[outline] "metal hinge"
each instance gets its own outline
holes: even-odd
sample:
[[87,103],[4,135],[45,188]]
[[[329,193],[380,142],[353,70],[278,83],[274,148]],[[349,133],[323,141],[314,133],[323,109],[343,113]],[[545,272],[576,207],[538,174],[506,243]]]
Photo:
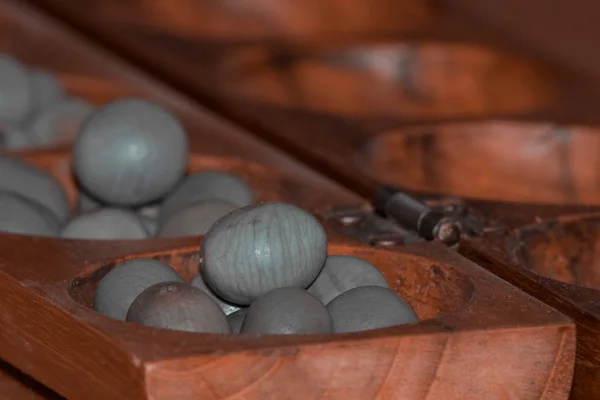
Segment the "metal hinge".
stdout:
[[360,209],[353,207],[338,207],[325,212],[322,216],[331,223],[337,224],[339,229],[346,234],[364,243],[378,247],[386,247],[394,245],[403,245],[423,241],[439,241],[449,246],[454,246],[460,241],[461,235],[481,235],[486,233],[485,221],[466,205],[462,200],[452,197],[442,198],[438,197],[422,201],[393,187],[385,186],[376,191],[371,206]]

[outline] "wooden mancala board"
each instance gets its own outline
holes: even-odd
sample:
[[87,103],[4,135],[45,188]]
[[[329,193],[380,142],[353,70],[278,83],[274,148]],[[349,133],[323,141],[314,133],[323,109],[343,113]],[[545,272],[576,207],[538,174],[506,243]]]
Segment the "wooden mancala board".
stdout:
[[[3,398],[34,398],[104,399],[345,398],[440,398],[473,399],[501,397],[560,399],[568,397],[574,365],[575,327],[569,319],[471,262],[441,243],[415,240],[414,234],[374,215],[366,201],[310,171],[230,125],[215,118],[200,107],[146,77],[22,3],[0,2],[1,50],[13,54],[25,62],[56,72],[69,90],[98,105],[123,96],[141,96],[163,104],[183,119],[193,143],[189,170],[218,169],[238,173],[250,183],[259,201],[286,201],[312,212],[325,225],[329,238],[329,253],[355,255],[373,263],[383,272],[391,287],[409,302],[419,316],[421,323],[354,334],[252,337],[196,334],[148,328],[108,319],[89,308],[98,280],[119,262],[145,256],[169,262],[188,280],[198,270],[201,237],[110,242],[51,239],[0,234],[0,357],[14,367],[3,364],[0,387]],[[77,195],[71,172],[68,147],[16,153],[25,161],[51,172],[63,183],[73,203]],[[17,372],[17,368],[57,392],[50,393]]]
[[[188,278],[197,270],[200,238],[110,242],[96,242],[33,238],[2,234],[0,242],[0,357],[13,366],[2,363],[0,394],[7,399],[48,398],[96,399],[299,398],[475,398],[500,396],[566,398],[570,388],[575,352],[575,326],[565,317],[489,273],[442,244],[421,241],[410,246],[390,245],[382,249],[366,245],[379,243],[377,227],[388,226],[372,214],[363,199],[322,178],[211,115],[198,106],[163,87],[26,6],[6,1],[0,3],[1,48],[27,63],[55,71],[69,90],[98,105],[123,96],[140,96],[158,101],[176,113],[185,122],[193,147],[189,170],[220,169],[241,174],[252,186],[259,201],[289,201],[314,213],[329,231],[330,253],[361,256],[380,268],[393,288],[412,304],[422,323],[358,334],[322,336],[230,337],[157,330],[111,320],[92,311],[89,306],[97,281],[115,264],[130,258],[151,257],[169,262]],[[69,147],[22,152],[17,156],[58,176],[73,201],[77,192],[70,173]],[[381,230],[396,242],[411,237],[406,231],[392,226]],[[53,394],[22,375],[17,368],[57,392]],[[343,226],[358,222],[369,225],[364,230]]]
[[[125,399],[318,398],[421,398],[430,397],[477,398],[505,393],[519,397],[566,398],[571,384],[575,347],[575,326],[566,318],[439,243],[414,240],[414,236],[374,215],[364,200],[312,172],[216,118],[192,102],[166,89],[23,4],[0,2],[1,50],[13,54],[28,64],[46,68],[58,74],[68,90],[98,105],[123,96],[141,96],[164,104],[184,121],[193,144],[189,170],[219,169],[238,173],[252,185],[258,201],[286,201],[307,209],[320,219],[329,234],[329,254],[348,254],[364,258],[381,269],[392,288],[408,300],[423,322],[359,334],[267,337],[224,336],[159,330],[111,320],[92,311],[90,305],[97,281],[120,261],[141,257],[151,257],[169,262],[187,279],[198,269],[199,238],[104,242],[34,238],[3,234],[0,241],[0,357],[13,366],[3,365],[0,388],[3,398],[15,398]],[[74,202],[77,191],[70,172],[69,148],[27,150],[16,155],[58,176]],[[23,371],[57,393],[41,388],[16,370]],[[378,243],[379,226],[387,249],[367,245]],[[366,226],[363,231],[344,227],[357,221]],[[412,246],[404,247],[398,243],[411,238]]]
[[[34,0],[53,13],[200,100],[210,103],[272,142],[368,198],[386,183],[413,194],[461,222],[463,233],[458,252],[572,318],[577,323],[578,343],[572,399],[600,399],[600,166],[600,97],[588,82],[564,66],[548,63],[534,51],[497,37],[450,8],[436,6],[425,1],[369,1],[373,14],[390,23],[382,14],[396,15],[396,24],[369,25],[359,4],[341,7],[337,1],[312,2],[300,13],[290,1],[248,1],[240,5],[206,0],[170,3],[148,0],[131,1],[127,7],[113,7],[110,2],[94,1],[88,11],[75,10],[66,0]],[[544,398],[548,393],[530,393],[522,398]],[[404,211],[383,206],[382,211],[397,215]],[[469,396],[464,393],[448,392],[443,398]],[[496,392],[490,397],[509,398],[509,394]]]

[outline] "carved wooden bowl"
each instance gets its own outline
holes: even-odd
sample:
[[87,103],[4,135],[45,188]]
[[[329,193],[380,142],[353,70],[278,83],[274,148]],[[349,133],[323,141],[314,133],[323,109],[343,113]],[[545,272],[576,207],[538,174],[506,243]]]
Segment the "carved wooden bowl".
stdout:
[[[565,318],[439,244],[427,243],[392,252],[348,243],[339,237],[330,237],[329,253],[354,255],[365,259],[381,269],[391,286],[413,306],[421,319],[421,323],[359,333],[339,335],[301,335],[263,336],[195,334],[144,327],[109,319],[89,309],[96,282],[111,268],[124,260],[139,257],[152,257],[168,262],[189,278],[198,268],[199,238],[181,239],[177,245],[131,241],[120,245],[86,242],[75,244],[69,241],[0,235],[0,283],[4,330],[0,338],[4,357],[68,398],[104,399],[109,398],[146,399],[222,399],[242,394],[246,398],[349,398],[364,399],[380,397],[418,399],[425,397],[467,399],[491,394],[520,398],[566,398],[569,391],[575,343],[574,329]],[[39,252],[45,253],[44,268],[39,267]],[[34,246],[38,251],[23,251]]]
[[396,130],[380,134],[367,145],[355,165],[365,173],[377,178],[381,181],[424,193],[436,193],[470,198],[533,204],[579,204],[600,205],[600,130],[581,126],[561,126],[548,123],[489,121],[430,125]]
[[215,85],[217,92],[232,98],[277,108],[354,119],[391,119],[409,121],[531,113],[553,104],[557,99],[554,77],[550,71],[529,60],[488,47],[456,42],[405,41],[400,43],[369,44],[340,47],[326,46],[294,49],[271,47],[251,47],[229,53],[219,66]]
[[468,238],[463,241],[461,253],[497,275],[571,317],[577,324],[577,355],[572,395],[573,399],[597,399],[600,393],[600,208],[539,207],[503,209],[498,205],[492,213],[494,220],[508,230],[503,234]]

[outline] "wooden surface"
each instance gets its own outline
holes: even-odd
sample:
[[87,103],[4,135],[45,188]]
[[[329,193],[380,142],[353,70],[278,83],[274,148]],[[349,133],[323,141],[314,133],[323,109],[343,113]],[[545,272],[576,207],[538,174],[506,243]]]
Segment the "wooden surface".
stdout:
[[487,120],[482,122],[451,123],[398,129],[382,133],[366,144],[356,159],[356,168],[366,174],[377,177],[382,181],[417,191],[480,199],[533,204],[579,204],[600,205],[600,130],[584,126],[564,126],[547,123],[519,122],[496,120]]
[[[569,66],[545,63],[545,50],[504,40],[462,21],[448,9],[432,7],[433,26],[401,31],[380,40],[365,34],[358,38],[317,37],[301,41],[279,34],[279,44],[266,41],[225,41],[203,32],[185,30],[171,19],[168,26],[139,16],[149,3],[120,12],[118,17],[106,3],[96,1],[93,12],[74,10],[60,0],[38,0],[48,8],[200,100],[211,100],[211,104],[249,126],[258,134],[299,157],[330,176],[365,195],[381,183],[390,182],[414,191],[464,196],[493,232],[496,228],[504,236],[497,242],[486,237],[466,242],[464,253],[510,282],[568,314],[578,322],[580,339],[574,398],[594,399],[596,394],[598,356],[593,338],[597,333],[597,318],[588,311],[582,319],[579,310],[595,298],[595,290],[548,279],[525,268],[522,260],[512,260],[504,245],[512,230],[566,214],[586,214],[594,209],[575,205],[600,205],[598,169],[594,164],[600,152],[597,133],[586,125],[598,124],[599,97],[589,83]],[[580,253],[578,245],[569,240],[560,246],[572,246],[565,254]],[[502,267],[491,261],[497,252],[504,255]],[[596,258],[597,248],[591,243],[586,257]],[[119,28],[108,31],[101,28],[114,21]],[[552,127],[550,122],[568,123],[567,128]],[[497,200],[516,202],[512,205],[497,204]],[[442,45],[443,41],[456,40],[456,44]],[[558,209],[550,205],[572,205]]]
[[0,393],[3,399],[28,400],[64,400],[63,397],[50,390],[4,361],[0,359]]
[[[527,53],[526,45],[513,47],[442,8],[423,2],[429,21],[398,18],[397,28],[373,36],[373,27],[354,22],[355,31],[348,34],[345,16],[324,29],[320,18],[311,28],[301,23],[303,16],[282,28],[275,13],[259,24],[249,11],[241,21],[237,8],[213,8],[211,1],[186,2],[184,7],[145,0],[118,7],[110,2],[91,2],[89,7],[77,8],[65,0],[36,0],[75,25],[183,91],[253,128],[253,132],[301,158],[307,163],[366,196],[384,180],[419,192],[466,196],[467,222],[474,218],[489,234],[465,236],[460,252],[496,274],[572,317],[577,323],[579,337],[573,399],[598,398],[598,290],[589,287],[597,278],[586,266],[598,257],[595,232],[587,224],[553,231],[543,224],[543,233],[522,241],[521,232],[535,232],[540,221],[590,216],[597,212],[599,184],[594,166],[581,161],[598,159],[597,134],[583,125],[600,123],[597,110],[600,101],[594,89],[570,68],[542,62],[544,51]],[[155,346],[150,349],[133,342],[150,334],[134,332],[96,316],[53,287],[35,288],[53,304],[60,304],[65,314],[52,309],[57,321],[71,321],[69,311],[77,315],[82,338],[103,331],[97,349],[110,350],[117,332],[117,348],[105,355],[125,372],[120,376],[108,374],[106,392],[125,390],[133,399],[147,395],[192,397],[197,390],[220,398],[229,395],[259,398],[267,393],[301,393],[305,398],[320,397],[394,398],[401,395],[391,387],[409,388],[408,398],[554,398],[566,398],[565,366],[558,366],[563,358],[555,349],[555,368],[546,370],[547,385],[533,384],[526,389],[513,381],[540,373],[537,364],[526,364],[539,352],[532,331],[522,336],[524,324],[535,324],[548,347],[558,336],[541,313],[527,307],[543,307],[536,303],[510,308],[523,294],[510,289],[455,255],[430,243],[394,253],[404,265],[414,255],[436,258],[435,266],[451,260],[452,267],[486,279],[475,278],[471,300],[456,309],[428,298],[428,307],[450,312],[440,316],[424,306],[418,310],[433,319],[411,327],[402,327],[389,337],[373,337],[359,343],[348,339],[356,355],[341,351],[337,339],[323,344],[318,337],[302,343],[283,338],[280,347],[221,356],[206,355],[161,362],[160,356],[178,357],[187,350],[202,352],[190,338],[190,348]],[[46,354],[35,353],[30,373],[67,396],[83,393],[84,386],[61,387],[44,367],[51,364]],[[255,382],[249,386],[240,380],[237,393],[219,392],[207,371],[222,376],[233,371]],[[479,298],[477,284],[487,280],[502,285]],[[353,365],[359,361],[374,371],[368,383]],[[52,248],[52,252],[69,258],[84,247]],[[94,285],[87,279],[76,299],[86,302]],[[558,261],[551,272],[542,268],[550,248]],[[344,360],[333,377],[318,368],[333,367],[333,357]],[[572,123],[568,129],[547,129],[549,122]],[[244,6],[255,11],[269,2],[249,1]],[[93,382],[93,360],[81,381]],[[292,376],[316,382],[315,386],[298,385]],[[67,361],[56,375],[73,373],[73,368]],[[25,295],[16,281],[6,279],[12,290]],[[160,336],[167,342],[182,344],[182,337]],[[240,350],[238,341],[230,341],[223,348]],[[457,300],[451,289],[442,296],[449,302]],[[412,350],[424,345],[433,358]],[[468,365],[476,376],[457,369],[456,365]],[[374,2],[376,12],[393,3]],[[416,278],[404,269],[402,283]],[[494,360],[518,354],[505,365]],[[375,262],[390,276],[393,267]],[[14,351],[8,361],[26,358]],[[414,303],[414,292],[401,293]],[[201,382],[196,377],[200,372],[210,377]],[[293,3],[284,3],[282,9],[293,10]],[[430,293],[417,284],[409,288]],[[126,387],[125,377],[138,385]],[[581,233],[592,233],[582,244]],[[342,390],[350,386],[368,392]],[[246,373],[251,366],[257,366],[257,373]],[[443,197],[439,201],[453,203],[453,198]],[[439,337],[443,351],[432,341]],[[189,386],[174,383],[185,378]],[[210,23],[194,23],[202,17]],[[568,345],[559,338],[558,347]]]
[[530,0],[526,1],[514,0],[440,0],[449,6],[458,9],[471,18],[482,22],[515,41],[544,53],[548,58],[557,62],[569,64],[575,70],[587,75],[598,84],[600,80],[600,56],[597,51],[597,39],[600,35],[600,29],[597,23],[597,17],[600,12],[600,4],[594,0]]
[[[431,24],[432,14],[430,6],[419,0],[379,0],[366,3],[361,0],[308,0],[301,2],[294,0],[269,0],[231,1],[207,0],[202,1],[188,0],[179,0],[175,2],[166,2],[159,0],[132,0],[125,3],[118,0],[104,0],[100,2],[92,2],[81,11],[89,15],[101,15],[111,22],[116,30],[129,29],[136,31],[153,30],[163,31],[175,36],[190,37],[234,43],[244,43],[260,41],[278,41],[283,39],[297,42],[310,41],[316,36],[323,37],[352,37],[370,35],[378,36],[412,30]],[[68,1],[62,1],[62,5],[74,6]],[[130,19],[132,14],[137,14],[140,18]]]
[[563,210],[549,211],[545,216],[534,209],[528,211],[520,210],[520,218],[514,218],[514,210],[496,210],[493,214],[494,222],[512,230],[510,235],[468,238],[462,244],[459,252],[497,275],[573,318],[577,325],[578,348],[572,399],[597,399],[600,395],[600,283],[598,265],[600,254],[600,213],[598,209],[572,214]]

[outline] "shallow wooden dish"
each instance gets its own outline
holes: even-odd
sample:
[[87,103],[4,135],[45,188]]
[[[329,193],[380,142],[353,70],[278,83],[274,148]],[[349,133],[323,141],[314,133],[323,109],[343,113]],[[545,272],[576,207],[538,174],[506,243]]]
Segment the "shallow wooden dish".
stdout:
[[577,355],[573,385],[572,399],[599,399],[600,392],[600,208],[590,209],[575,213],[556,209],[545,214],[539,207],[537,213],[533,208],[528,211],[521,210],[521,218],[508,217],[509,210],[494,213],[496,222],[500,221],[511,233],[506,235],[466,238],[461,245],[461,253],[506,280],[569,316],[577,323]]
[[[422,319],[421,323],[356,334],[264,337],[204,335],[147,328],[106,318],[88,308],[96,282],[114,265],[126,259],[141,257],[153,257],[169,262],[189,278],[198,268],[199,238],[181,239],[177,244],[132,242],[119,245],[24,237],[13,235],[0,235],[0,285],[3,329],[0,333],[0,356],[68,398],[104,399],[111,398],[144,399],[217,399],[234,397],[291,399],[342,398],[422,398],[475,399],[494,397],[565,399],[569,393],[575,345],[575,330],[567,319],[439,244],[425,243],[393,252],[350,244],[341,237],[330,236],[329,254],[348,254],[362,257],[378,266],[385,274],[391,286],[408,300]],[[44,254],[44,268],[40,268],[40,252]]]
[[575,204],[600,205],[600,129],[582,126],[564,126],[547,123],[522,122],[502,120],[488,120],[481,122],[451,123],[400,129],[379,134],[364,146],[354,164],[360,171],[381,181],[419,192],[450,195],[468,198],[532,204]]
[[488,47],[465,43],[449,42],[405,41],[399,43],[395,42],[346,46],[315,46],[297,49],[260,47],[240,49],[229,53],[219,66],[215,84],[217,93],[241,100],[279,108],[352,119],[392,119],[407,121],[531,113],[550,106],[557,101],[558,91],[552,73],[540,65],[526,59]]

